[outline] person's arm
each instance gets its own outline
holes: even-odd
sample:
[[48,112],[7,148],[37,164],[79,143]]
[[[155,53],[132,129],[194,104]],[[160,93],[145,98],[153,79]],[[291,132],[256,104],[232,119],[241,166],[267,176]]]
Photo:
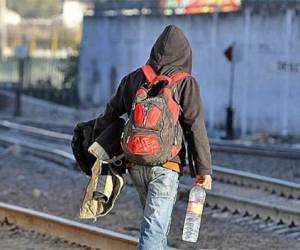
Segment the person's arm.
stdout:
[[115,121],[126,112],[125,108],[124,99],[124,94],[126,90],[126,84],[127,76],[125,76],[122,80],[117,90],[106,105],[104,112],[97,117],[95,122],[94,129],[93,140],[109,125],[113,122]]
[[[209,177],[212,173],[211,158],[210,147],[205,126],[203,105],[200,93],[200,90],[196,80],[192,77],[188,77],[183,83],[180,96],[180,102],[182,109],[181,120],[181,124],[184,130],[185,138],[189,146],[195,166],[194,167],[195,173],[197,177],[196,180],[209,179]],[[206,186],[209,187],[205,180],[204,181]]]
[[106,107],[103,114],[93,119],[86,122],[81,122],[77,124],[74,129],[73,134],[71,145],[73,152],[75,158],[80,167],[87,175],[91,175],[91,169],[95,160],[94,156],[88,152],[88,149],[105,128],[125,113],[124,106],[123,98],[123,94],[125,90],[126,77],[124,77],[121,82],[115,94],[111,98]]

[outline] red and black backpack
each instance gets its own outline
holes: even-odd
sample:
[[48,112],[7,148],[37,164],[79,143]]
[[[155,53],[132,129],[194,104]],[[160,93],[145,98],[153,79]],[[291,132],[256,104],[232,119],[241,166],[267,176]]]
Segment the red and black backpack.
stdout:
[[157,75],[150,65],[143,65],[142,70],[148,82],[142,84],[136,93],[135,99],[132,105],[131,113],[125,125],[121,140],[121,145],[127,160],[132,163],[146,165],[156,165],[163,164],[175,157],[181,149],[183,132],[179,122],[179,117],[181,110],[176,85],[177,82],[190,74],[184,72],[179,72],[171,76]]

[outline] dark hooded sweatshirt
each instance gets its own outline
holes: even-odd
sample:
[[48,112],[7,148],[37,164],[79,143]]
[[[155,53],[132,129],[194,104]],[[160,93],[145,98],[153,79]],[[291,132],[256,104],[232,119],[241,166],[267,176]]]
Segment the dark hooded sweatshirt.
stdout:
[[[177,85],[182,111],[179,120],[184,132],[184,136],[188,146],[189,159],[194,162],[192,171],[196,174],[201,175],[208,174],[212,174],[210,147],[205,126],[204,117],[204,112],[199,88],[196,79],[190,76],[178,82]],[[169,76],[179,71],[184,71],[191,74],[192,66],[192,51],[188,41],[183,32],[177,27],[173,25],[169,25],[164,30],[155,43],[151,51],[150,57],[147,63],[151,65],[157,74],[161,74]],[[134,100],[136,92],[139,87],[146,79],[140,68],[125,76],[122,80],[117,90],[108,103],[103,114],[97,118],[94,129],[97,134],[101,132],[108,125],[124,114],[130,115],[132,104]],[[185,149],[183,148],[179,154],[172,161],[185,165]]]

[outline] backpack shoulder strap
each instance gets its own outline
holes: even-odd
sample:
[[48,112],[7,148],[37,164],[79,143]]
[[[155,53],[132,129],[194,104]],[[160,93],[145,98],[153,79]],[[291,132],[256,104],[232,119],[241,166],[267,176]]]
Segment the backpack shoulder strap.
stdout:
[[182,71],[178,72],[170,77],[163,75],[157,76],[157,75],[153,69],[149,64],[147,64],[142,66],[142,70],[147,80],[150,84],[154,83],[154,81],[165,80],[169,82],[168,86],[169,85],[171,85],[176,82],[190,75],[189,73]]
[[182,79],[188,76],[190,76],[190,74],[186,72],[182,71],[180,72],[179,72],[171,76],[171,84],[173,84]]
[[142,70],[148,82],[151,83],[156,79],[157,75],[153,69],[150,65],[147,64],[142,66]]

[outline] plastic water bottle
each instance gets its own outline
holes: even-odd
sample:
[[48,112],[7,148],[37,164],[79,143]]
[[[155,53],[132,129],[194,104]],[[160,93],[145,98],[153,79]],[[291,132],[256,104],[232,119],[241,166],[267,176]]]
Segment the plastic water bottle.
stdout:
[[183,231],[182,238],[185,241],[192,242],[196,242],[198,238],[199,231],[201,222],[201,218],[204,206],[205,199],[206,195],[205,189],[202,187],[195,185],[190,191],[188,205],[185,219]]

